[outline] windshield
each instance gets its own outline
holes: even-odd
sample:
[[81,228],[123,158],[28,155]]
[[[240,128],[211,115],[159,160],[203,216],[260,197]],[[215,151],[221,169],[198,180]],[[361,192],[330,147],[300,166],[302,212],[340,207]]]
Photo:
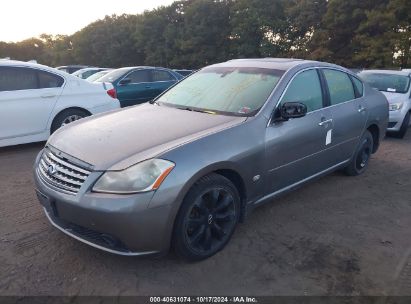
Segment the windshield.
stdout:
[[111,83],[115,81],[120,77],[124,75],[128,70],[122,69],[117,69],[119,70],[115,70],[108,73],[102,77],[96,80],[96,82],[111,82]]
[[281,77],[285,71],[262,68],[238,67],[210,67],[202,70],[190,76],[176,85],[157,100],[158,103],[179,108],[208,111],[223,114],[243,116],[251,116],[256,114],[266,101]]
[[92,75],[85,79],[88,80],[86,81],[93,82],[97,80],[103,76],[109,73],[111,71],[107,70],[109,71],[101,71],[96,73]]
[[392,92],[401,93],[407,93],[410,85],[410,78],[407,76],[397,75],[393,74],[375,73],[363,72],[358,75],[365,81],[370,84],[370,86],[380,91]]

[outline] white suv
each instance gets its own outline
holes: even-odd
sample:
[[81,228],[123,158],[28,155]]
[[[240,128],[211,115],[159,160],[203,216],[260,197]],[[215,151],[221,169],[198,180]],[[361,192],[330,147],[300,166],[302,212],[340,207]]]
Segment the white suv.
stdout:
[[110,83],[90,83],[79,78],[46,66],[30,63],[6,60],[0,60],[0,147],[5,146],[46,140],[55,130],[68,123],[90,115],[119,108],[120,104],[116,97],[116,91]]
[[358,74],[362,79],[370,84],[374,88],[382,92],[386,97],[389,103],[389,122],[387,130],[391,133],[396,133],[400,139],[404,137],[410,125],[411,105],[411,85],[410,70],[395,71],[389,70],[367,70]]

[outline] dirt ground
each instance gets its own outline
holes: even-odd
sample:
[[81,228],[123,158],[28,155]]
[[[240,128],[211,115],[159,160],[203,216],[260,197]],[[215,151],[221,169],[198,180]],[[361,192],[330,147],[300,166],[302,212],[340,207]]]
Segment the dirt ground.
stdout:
[[323,178],[256,210],[244,224],[240,224],[228,246],[222,252],[203,262],[191,264],[180,260],[172,254],[159,259],[122,257],[103,252],[83,244],[65,235],[50,225],[37,202],[33,188],[32,164],[43,143],[0,149],[0,295],[255,295],[411,295],[411,131],[405,139],[387,138],[373,158],[368,171],[361,177],[347,177],[338,172]]

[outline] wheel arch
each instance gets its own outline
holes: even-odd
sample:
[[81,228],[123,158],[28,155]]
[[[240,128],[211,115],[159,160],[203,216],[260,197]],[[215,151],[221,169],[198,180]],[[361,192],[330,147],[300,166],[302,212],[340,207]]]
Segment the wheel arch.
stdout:
[[248,191],[245,182],[244,174],[242,174],[240,170],[231,162],[223,162],[219,163],[213,164],[203,168],[194,174],[185,184],[179,194],[177,200],[179,202],[178,207],[172,217],[173,218],[172,223],[174,229],[177,216],[180,211],[182,205],[185,198],[190,190],[196,182],[205,176],[213,173],[218,174],[226,178],[232,182],[236,187],[239,192],[241,201],[241,206],[240,221],[243,221],[245,214],[245,210],[247,199],[247,195]]
[[371,123],[367,128],[367,129],[371,134],[373,138],[373,149],[372,153],[376,153],[379,147],[380,143],[381,133],[380,129],[376,123]]
[[73,107],[68,107],[60,110],[54,114],[54,116],[50,120],[49,127],[50,133],[53,125],[53,124],[58,116],[62,113],[69,110],[79,110],[84,112],[88,115],[91,116],[92,114],[90,111],[84,108],[76,106],[71,106]]

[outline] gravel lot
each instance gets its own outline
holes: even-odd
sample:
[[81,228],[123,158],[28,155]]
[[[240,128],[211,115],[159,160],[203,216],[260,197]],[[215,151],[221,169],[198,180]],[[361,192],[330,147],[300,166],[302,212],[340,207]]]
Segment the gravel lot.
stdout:
[[373,159],[367,173],[359,177],[347,177],[338,172],[323,178],[256,210],[245,223],[240,225],[226,249],[214,257],[200,263],[190,264],[180,260],[172,254],[162,258],[135,258],[115,256],[90,247],[70,238],[51,226],[44,215],[35,197],[31,169],[34,159],[43,144],[34,144],[0,149],[0,295],[243,295],[411,295],[411,131],[405,139],[387,138]]

